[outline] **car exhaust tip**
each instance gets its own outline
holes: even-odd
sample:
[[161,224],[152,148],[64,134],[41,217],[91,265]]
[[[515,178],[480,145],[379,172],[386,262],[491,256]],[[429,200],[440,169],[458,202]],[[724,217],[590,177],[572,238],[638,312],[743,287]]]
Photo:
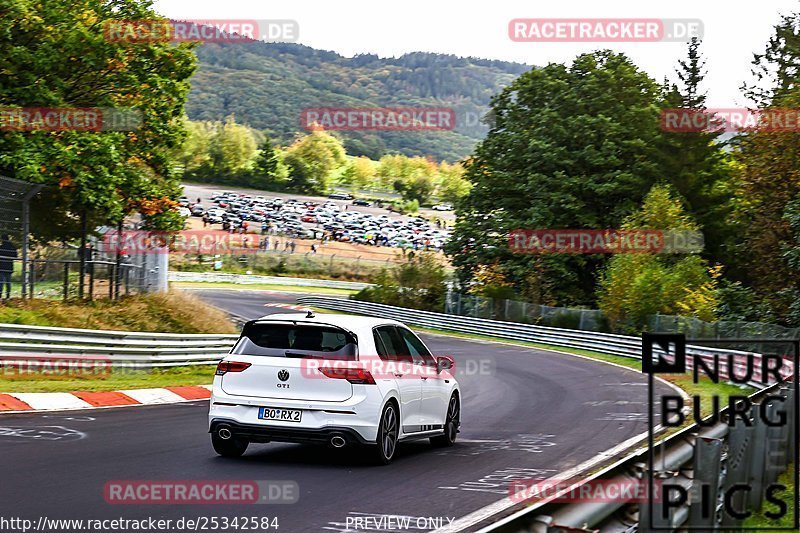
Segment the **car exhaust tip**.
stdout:
[[231,439],[233,435],[232,434],[231,430],[227,427],[220,427],[217,432],[218,436],[222,439],[227,440]]
[[346,444],[346,440],[340,435],[335,435],[331,437],[330,442],[331,446],[335,448],[341,448],[345,446]]

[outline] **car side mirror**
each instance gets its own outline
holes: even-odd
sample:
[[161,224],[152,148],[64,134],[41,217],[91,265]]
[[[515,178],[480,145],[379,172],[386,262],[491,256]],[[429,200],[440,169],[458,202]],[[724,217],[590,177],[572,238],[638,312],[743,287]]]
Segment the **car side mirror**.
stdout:
[[451,357],[447,356],[437,356],[436,359],[437,372],[440,372],[444,370],[450,370],[455,367],[455,362]]

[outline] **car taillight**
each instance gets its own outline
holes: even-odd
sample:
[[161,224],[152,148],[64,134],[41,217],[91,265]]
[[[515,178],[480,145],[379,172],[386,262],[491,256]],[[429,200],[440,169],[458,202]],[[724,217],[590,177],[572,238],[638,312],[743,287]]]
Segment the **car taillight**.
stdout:
[[236,361],[221,361],[218,365],[215,374],[218,375],[223,375],[228,372],[241,372],[245,370],[251,366],[251,363],[240,362]]
[[347,368],[325,367],[320,367],[319,369],[322,374],[329,378],[336,379],[344,379],[353,384],[376,384],[373,377],[369,371],[359,368]]

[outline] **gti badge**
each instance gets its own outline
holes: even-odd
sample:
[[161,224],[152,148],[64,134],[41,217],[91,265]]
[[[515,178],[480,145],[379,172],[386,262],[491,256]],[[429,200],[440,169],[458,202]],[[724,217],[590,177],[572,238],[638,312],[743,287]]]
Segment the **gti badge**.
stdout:
[[289,373],[287,370],[283,369],[278,372],[278,380],[286,382],[289,378]]

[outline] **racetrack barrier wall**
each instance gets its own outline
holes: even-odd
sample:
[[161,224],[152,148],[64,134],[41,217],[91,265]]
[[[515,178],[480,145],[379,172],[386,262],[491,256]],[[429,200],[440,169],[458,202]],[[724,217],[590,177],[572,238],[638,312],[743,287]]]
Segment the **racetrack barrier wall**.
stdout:
[[[546,345],[554,348],[565,347],[621,356],[634,359],[641,359],[641,338],[615,334],[554,328],[514,322],[507,322],[410,309],[368,302],[321,296],[298,297],[298,302],[302,304],[341,312],[359,314],[391,319],[422,327]],[[755,357],[755,369],[752,385],[762,389],[760,371],[760,355],[750,352],[698,346],[688,346],[686,354],[699,356],[711,363],[715,358],[730,354],[734,357],[735,370],[746,368],[748,353]],[[783,370],[788,377],[792,371],[792,362],[787,360]],[[720,376],[727,379],[726,365],[720,365]],[[692,357],[686,360],[691,366]]]

